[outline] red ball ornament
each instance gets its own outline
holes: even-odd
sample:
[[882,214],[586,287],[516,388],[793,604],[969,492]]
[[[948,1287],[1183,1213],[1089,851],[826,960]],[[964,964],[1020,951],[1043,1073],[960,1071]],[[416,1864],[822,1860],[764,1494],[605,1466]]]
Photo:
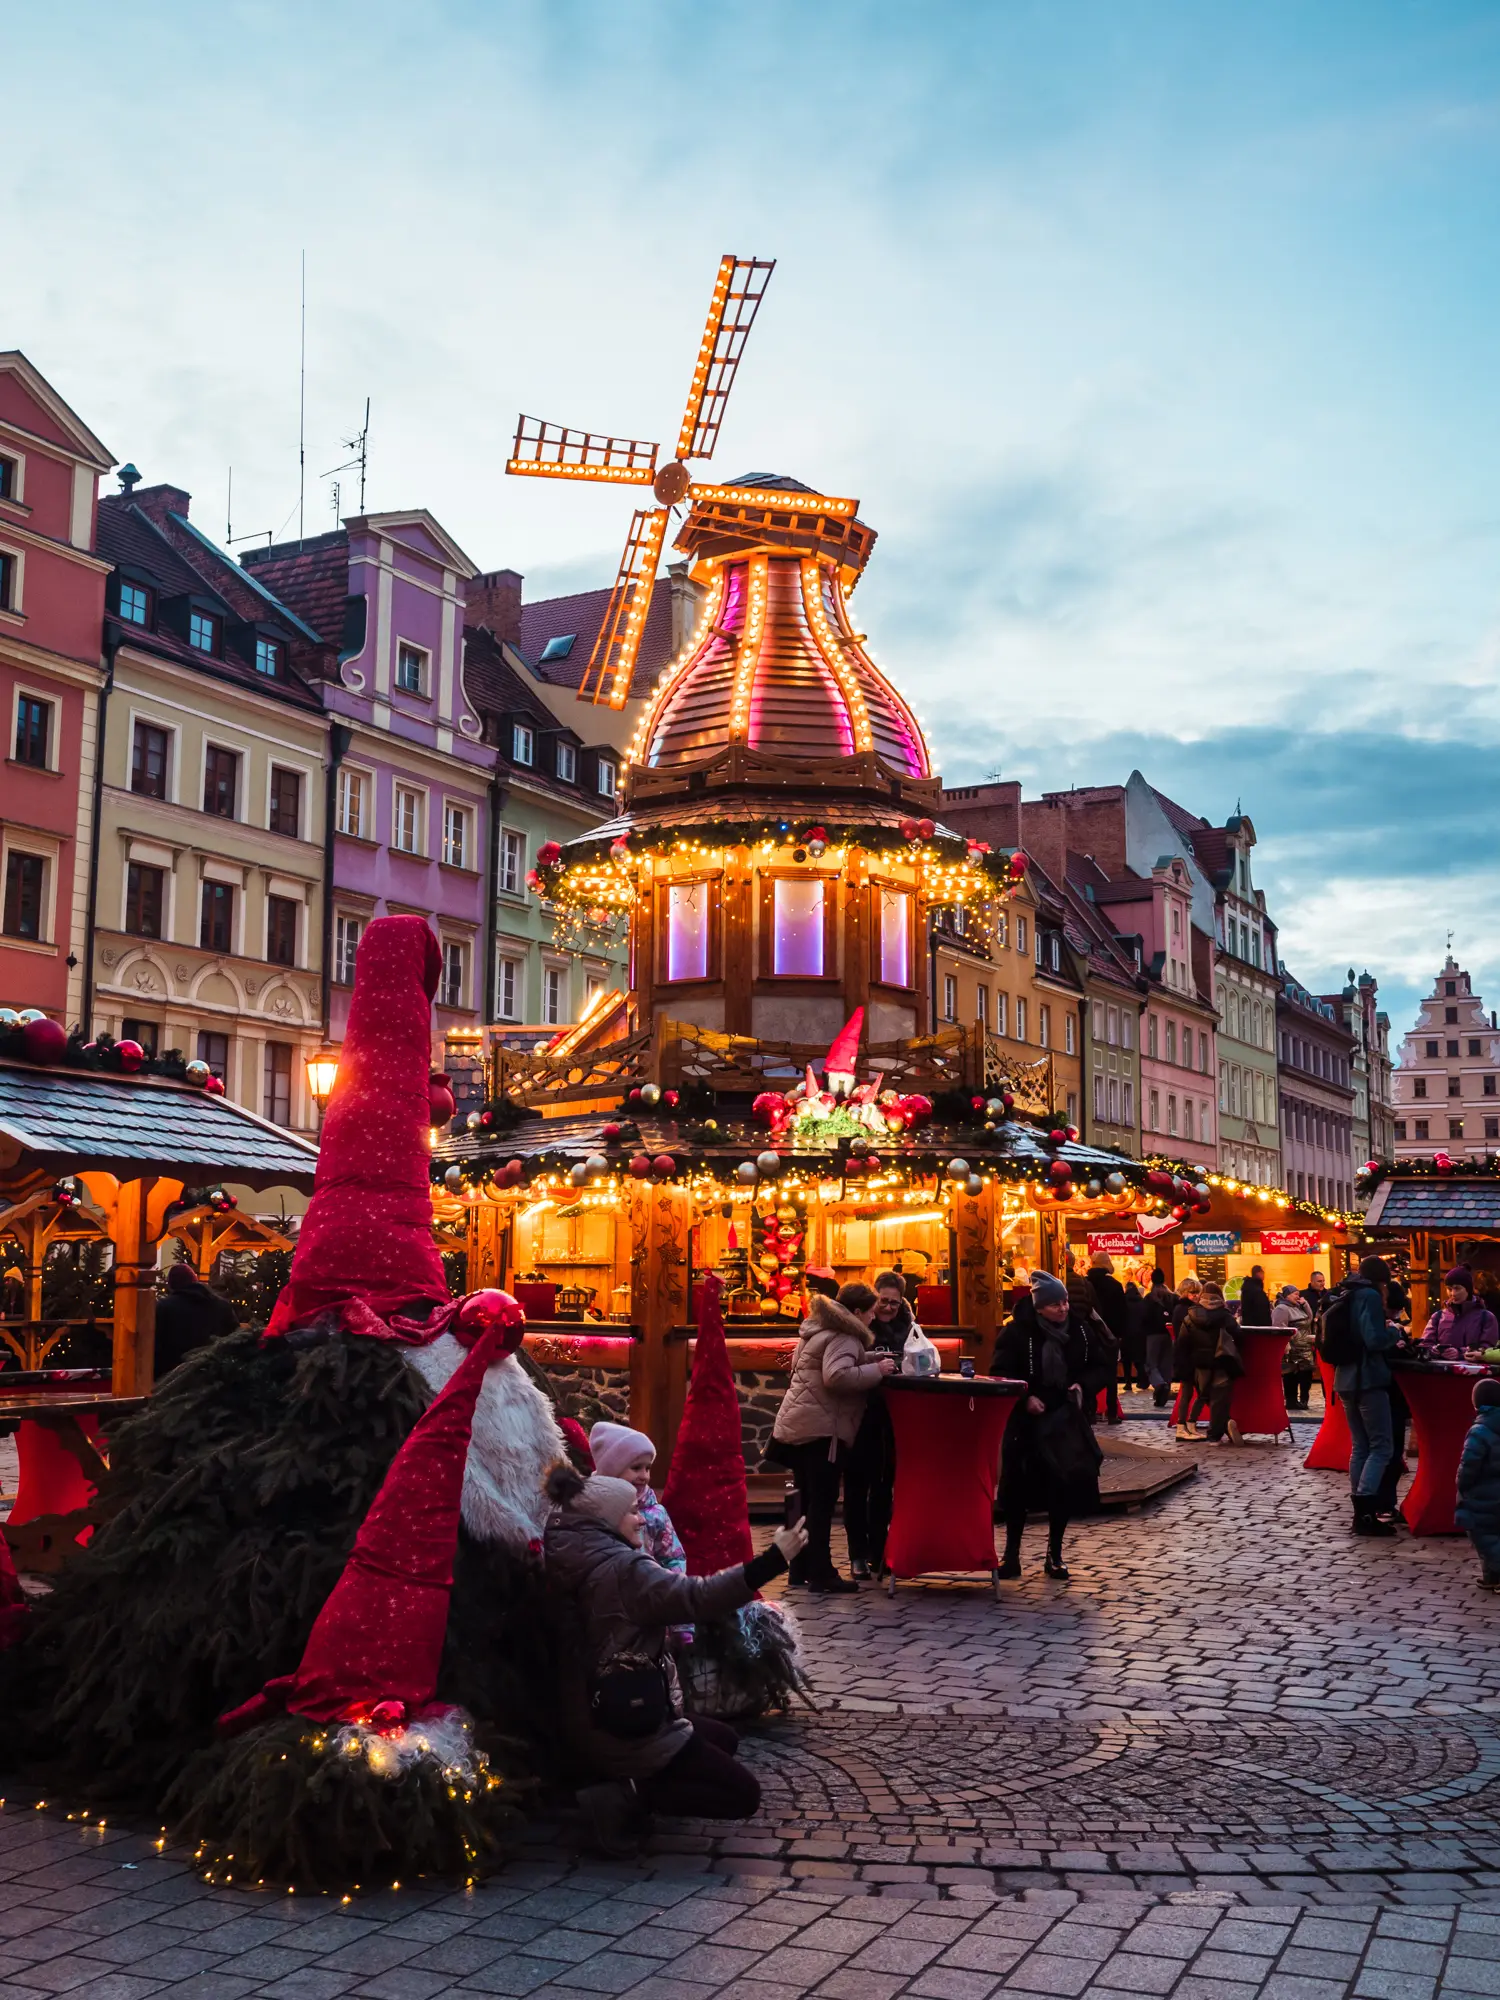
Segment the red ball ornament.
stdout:
[[212,1073],[203,1086],[205,1094],[218,1096],[224,1094],[225,1088],[223,1081]]
[[1151,1169],[1144,1177],[1146,1187],[1155,1192],[1166,1194],[1171,1193],[1174,1185],[1173,1176],[1167,1171],[1160,1169]]
[[1171,1214],[1173,1220],[1180,1223],[1186,1219],[1188,1212],[1187,1208],[1180,1204],[1172,1207]]
[[1072,1142],[1077,1142],[1080,1136],[1080,1127],[1070,1124],[1066,1129],[1067,1139]]
[[493,1113],[487,1110],[480,1114],[480,1123],[481,1127],[489,1127],[493,1122]]
[[502,1290],[490,1288],[470,1294],[462,1300],[452,1325],[456,1337],[466,1346],[471,1346],[483,1335],[496,1327],[505,1330],[497,1358],[513,1353],[521,1346],[525,1325],[525,1314],[517,1299]]
[[903,838],[909,842],[916,840],[920,836],[921,822],[913,817],[905,817],[899,823],[899,830]]
[[60,1060],[67,1046],[67,1034],[61,1024],[47,1017],[43,1016],[27,1022],[21,1028],[22,1049],[26,1060],[43,1066]]
[[640,1179],[648,1178],[652,1171],[652,1163],[650,1157],[641,1152],[631,1156],[629,1163],[629,1171],[633,1177]]
[[536,869],[532,868],[527,871],[525,879],[527,887],[534,892],[541,888],[541,879]]
[[907,1117],[910,1124],[917,1125],[923,1124],[932,1117],[934,1107],[931,1099],[922,1093],[910,1093],[899,1099],[899,1108]]
[[1054,1160],[1048,1170],[1049,1180],[1058,1185],[1072,1181],[1072,1169],[1069,1163],[1063,1160]]
[[1028,865],[1027,858],[1023,852],[1017,851],[1011,855],[1008,865],[1008,871],[1011,876],[1018,879],[1024,875]]
[[936,823],[929,818],[922,818],[918,823],[918,832],[923,839],[931,839],[936,831]]
[[[133,1074],[141,1068],[146,1058],[144,1047],[137,1041],[128,1038],[117,1042],[116,1049],[120,1059],[122,1068],[128,1074]],[[25,1033],[28,1037],[33,1029],[45,1025],[40,1023],[29,1024]],[[42,1060],[50,1060],[45,1057],[32,1058]]]
[[783,1095],[776,1092],[766,1091],[755,1096],[751,1107],[753,1116],[761,1123],[770,1124],[786,1114],[787,1108]]
[[880,1155],[871,1151],[865,1155],[867,1167],[872,1172],[878,1170],[882,1164]]
[[642,1094],[639,1086],[632,1088],[628,1093],[627,1102],[633,1105],[638,1104],[642,1101]]
[[985,1099],[981,1096],[976,1095],[971,1097],[970,1102],[971,1109],[978,1111],[983,1110],[985,1105]]
[[456,1112],[456,1100],[451,1082],[445,1072],[432,1072],[429,1077],[429,1123],[435,1126],[445,1124],[453,1118]]
[[612,841],[609,851],[610,857],[617,860],[627,857],[629,853],[628,840],[622,836]]
[[524,1178],[524,1163],[518,1158],[513,1158],[501,1169],[498,1178],[503,1186],[518,1186]]
[[601,1140],[607,1144],[614,1144],[618,1142],[621,1136],[621,1126],[617,1123],[611,1122],[605,1124],[601,1129]]
[[1070,1202],[1074,1195],[1075,1191],[1071,1181],[1055,1187],[1054,1198],[1058,1204],[1064,1204]]
[[661,1102],[666,1109],[675,1109],[679,1102],[679,1094],[674,1088],[663,1091]]
[[677,1171],[677,1163],[671,1155],[662,1154],[655,1157],[650,1164],[650,1171],[656,1178],[664,1180],[672,1178]]
[[1058,1127],[1051,1130],[1048,1135],[1048,1142],[1055,1147],[1060,1147],[1067,1141],[1068,1135],[1066,1129]]
[[536,859],[539,867],[548,868],[556,865],[562,859],[562,848],[558,842],[550,840],[541,844],[536,851]]

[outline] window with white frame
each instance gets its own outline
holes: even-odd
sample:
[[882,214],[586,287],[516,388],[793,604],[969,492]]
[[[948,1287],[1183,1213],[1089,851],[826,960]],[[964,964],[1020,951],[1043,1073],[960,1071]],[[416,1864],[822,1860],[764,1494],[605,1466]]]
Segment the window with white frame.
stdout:
[[363,920],[357,915],[340,912],[335,915],[333,976],[336,984],[347,987],[352,986],[354,981],[356,955],[363,929]]
[[1184,1098],[1182,1107],[1183,1129],[1183,1137],[1188,1140],[1193,1140],[1195,1136],[1194,1108],[1194,1101],[1189,1098]]
[[1153,1089],[1148,1092],[1147,1113],[1147,1130],[1154,1131],[1159,1129],[1160,1112],[1159,1093]]
[[1023,996],[1017,996],[1015,1003],[1015,1028],[1014,1039],[1024,1043],[1027,1039],[1027,999]]
[[1103,1003],[1097,1000],[1092,1003],[1091,1021],[1093,1042],[1098,1045],[1103,1043],[1105,1034],[1105,1019]]
[[882,886],[878,889],[879,911],[879,976],[882,983],[903,987],[911,985],[911,899],[904,890]]
[[499,1019],[506,1021],[520,1020],[521,1011],[522,963],[513,957],[502,956],[497,960],[496,1002]]
[[1118,1124],[1120,1120],[1119,1078],[1115,1075],[1110,1075],[1107,1080],[1108,1121],[1112,1124]]
[[1130,1010],[1122,1007],[1120,1021],[1120,1044],[1125,1051],[1132,1051],[1134,1047],[1134,1016]]
[[585,975],[585,1011],[590,1010],[600,998],[606,986],[604,975],[590,972]]
[[394,788],[392,845],[400,851],[415,855],[422,851],[421,835],[423,811],[423,793],[411,787],[398,785]]
[[1018,953],[1025,955],[1028,948],[1028,920],[1024,915],[1018,914],[1015,920],[1015,945]]
[[1004,1036],[1007,1032],[1008,996],[1002,990],[995,993],[995,1007],[994,1030],[997,1036]]
[[1106,1010],[1106,1039],[1109,1046],[1114,1047],[1118,1045],[1120,1040],[1120,1012],[1116,1006],[1110,1005]]
[[989,1025],[989,990],[982,982],[976,986],[976,1018],[981,1029],[987,1030]]
[[471,867],[470,811],[467,807],[449,802],[444,807],[443,858],[446,865],[462,870]]
[[1096,1122],[1103,1122],[1105,1117],[1105,1097],[1104,1078],[1102,1072],[1093,1075],[1093,1114]]
[[617,788],[617,764],[611,759],[601,757],[598,762],[597,773],[597,790],[601,796],[614,798]]
[[560,781],[571,783],[576,781],[577,771],[577,749],[574,744],[560,740],[556,747],[556,775]]
[[1064,1014],[1064,1039],[1065,1053],[1069,1055],[1076,1053],[1076,1037],[1077,1025],[1075,1016],[1071,1009]]
[[1066,1098],[1066,1114],[1067,1122],[1076,1126],[1078,1121],[1079,1109],[1079,1097],[1077,1091],[1068,1091]]
[[402,641],[397,648],[396,685],[398,689],[409,694],[422,695],[427,692],[428,654],[423,648]]
[[1132,1078],[1121,1078],[1121,1122],[1126,1125],[1134,1125],[1134,1090]]
[[338,833],[357,838],[365,838],[368,812],[369,780],[367,774],[341,765],[338,777],[336,813],[336,825]]
[[1039,1002],[1038,1013],[1038,1043],[1043,1049],[1051,1046],[1051,1009],[1049,1004]]
[[462,1008],[465,1004],[467,969],[467,946],[459,941],[445,940],[442,945],[442,971],[439,998],[439,1004],[448,1008]]
[[544,968],[543,979],[543,1022],[547,1025],[562,1025],[564,1018],[564,973],[561,967],[549,966]]
[[954,975],[945,973],[943,981],[943,1018],[947,1021],[956,1021],[958,1008],[958,978]]
[[503,893],[517,895],[522,892],[525,870],[525,838],[520,832],[502,828],[499,855],[499,888]]
[[512,727],[512,761],[521,765],[530,766],[534,763],[535,749],[535,734],[531,727],[517,723]]

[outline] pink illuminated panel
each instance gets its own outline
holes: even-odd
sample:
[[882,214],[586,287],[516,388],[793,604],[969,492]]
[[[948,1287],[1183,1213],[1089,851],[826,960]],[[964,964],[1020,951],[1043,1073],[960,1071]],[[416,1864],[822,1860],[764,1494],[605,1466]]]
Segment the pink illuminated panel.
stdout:
[[704,979],[710,975],[711,884],[701,881],[669,885],[667,895],[666,977],[668,982]]
[[777,878],[774,882],[772,971],[779,976],[822,977],[825,971],[825,882],[818,877]]
[[879,978],[882,983],[905,988],[911,985],[910,897],[900,889],[880,888],[879,893]]

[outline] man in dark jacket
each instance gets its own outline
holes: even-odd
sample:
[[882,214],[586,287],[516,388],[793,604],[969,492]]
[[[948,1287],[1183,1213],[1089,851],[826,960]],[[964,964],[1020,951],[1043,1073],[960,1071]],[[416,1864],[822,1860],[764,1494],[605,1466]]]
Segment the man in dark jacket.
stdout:
[[1265,1286],[1263,1266],[1256,1264],[1241,1287],[1239,1319],[1243,1326],[1269,1328],[1273,1323],[1271,1302]]
[[1145,1362],[1147,1378],[1152,1389],[1155,1408],[1164,1408],[1168,1400],[1172,1375],[1172,1348],[1174,1333],[1172,1313],[1178,1301],[1167,1283],[1165,1271],[1158,1265],[1153,1271],[1151,1285],[1143,1301],[1143,1314],[1145,1333]]
[[201,1281],[188,1263],[170,1265],[166,1276],[167,1296],[157,1304],[155,1319],[155,1376],[158,1381],[192,1352],[237,1327],[239,1318],[232,1304]]
[[1006,1527],[1006,1550],[999,1577],[1010,1579],[1020,1577],[1022,1536],[1028,1512],[1037,1507],[1047,1512],[1049,1528],[1046,1575],[1065,1582],[1070,1576],[1063,1559],[1063,1537],[1070,1517],[1097,1498],[1097,1467],[1101,1456],[1084,1408],[1089,1341],[1086,1324],[1070,1301],[1069,1288],[1048,1273],[1033,1272],[1031,1295],[1018,1301],[1015,1314],[1002,1330],[994,1363],[996,1374],[1025,1381],[1027,1389],[1009,1418],[1001,1452],[1001,1498]]
[[[1390,1273],[1383,1258],[1367,1257],[1338,1291],[1347,1302],[1354,1358],[1335,1362],[1334,1385],[1348,1421],[1352,1443],[1350,1473],[1354,1533],[1389,1537],[1396,1532],[1395,1521],[1380,1511],[1380,1491],[1395,1451],[1390,1393],[1393,1378],[1388,1356],[1402,1338],[1402,1329],[1388,1322],[1385,1299]],[[1325,1338],[1335,1337],[1337,1304],[1331,1298],[1324,1315]]]
[[[1107,1391],[1107,1420],[1111,1425],[1123,1421],[1119,1401],[1119,1359],[1125,1352],[1127,1329],[1127,1304],[1124,1288],[1114,1275],[1112,1261],[1106,1252],[1096,1251],[1091,1256],[1086,1282],[1094,1310],[1112,1338],[1115,1352],[1109,1361],[1108,1374],[1097,1381],[1094,1394],[1100,1387]],[[1095,1336],[1090,1349],[1096,1360],[1096,1370],[1102,1374],[1102,1345]],[[1126,1380],[1131,1378],[1127,1359]]]

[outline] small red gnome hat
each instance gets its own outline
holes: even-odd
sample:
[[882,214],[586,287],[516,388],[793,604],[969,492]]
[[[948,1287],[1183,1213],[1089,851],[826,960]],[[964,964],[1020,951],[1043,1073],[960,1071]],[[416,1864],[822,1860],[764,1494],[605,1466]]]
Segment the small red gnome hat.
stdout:
[[836,1096],[847,1096],[852,1089],[858,1060],[859,1043],[865,1011],[862,1005],[854,1013],[835,1039],[828,1053],[825,1066],[825,1075],[828,1089]]
[[739,1402],[726,1343],[722,1308],[723,1283],[716,1273],[703,1280],[691,1380],[673,1451],[672,1465],[662,1499],[687,1553],[689,1574],[701,1577],[749,1560],[753,1555]]
[[488,1367],[514,1346],[513,1331],[525,1318],[514,1299],[509,1314],[489,1313],[462,1363],[402,1444],[366,1517],[344,1570],[315,1620],[296,1674],[271,1680],[261,1694],[219,1718],[219,1735],[235,1735],[280,1709],[316,1721],[370,1721],[397,1726],[433,1702],[446,1631],[467,1454],[478,1396]]
[[325,1308],[342,1309],[349,1330],[390,1337],[382,1321],[403,1306],[449,1301],[443,1266],[432,1238],[429,1151],[432,1004],[442,964],[438,943],[425,921],[417,916],[387,916],[371,921],[358,947],[354,989],[336,1084],[324,1124],[312,1201],[301,1226],[290,1276],[267,1325],[267,1339]]

